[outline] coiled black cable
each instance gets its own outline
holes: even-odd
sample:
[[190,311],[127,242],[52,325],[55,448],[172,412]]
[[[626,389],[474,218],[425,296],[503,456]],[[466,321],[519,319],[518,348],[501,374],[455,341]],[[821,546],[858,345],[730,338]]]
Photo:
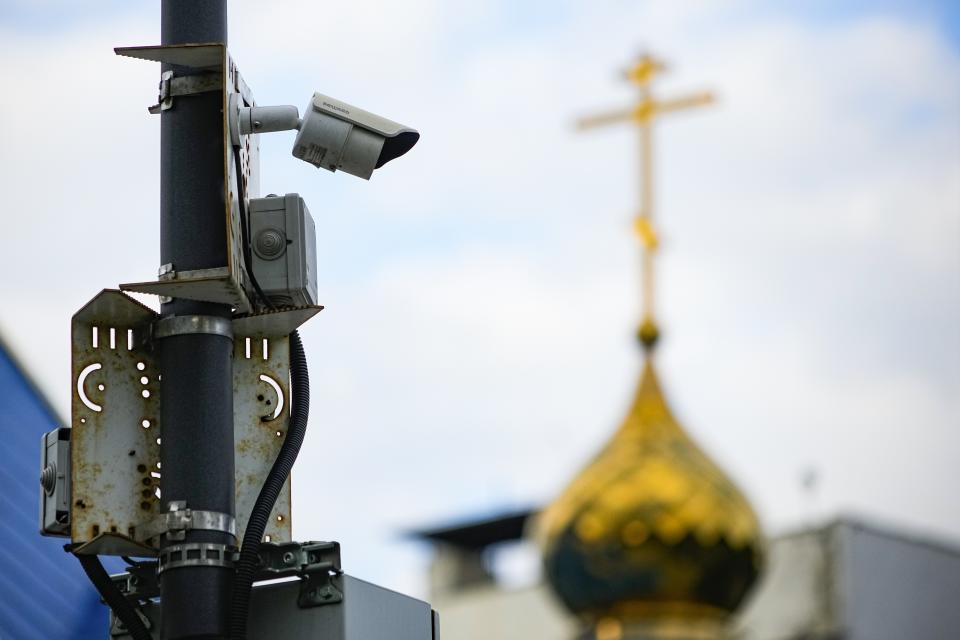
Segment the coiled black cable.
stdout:
[[254,574],[259,562],[259,550],[271,512],[297,457],[305,436],[309,412],[309,377],[306,357],[298,331],[294,330],[289,336],[290,352],[291,407],[287,433],[278,455],[261,489],[246,526],[236,567],[236,574],[232,598],[229,627],[231,640],[246,640],[246,635],[250,596]]
[[152,636],[140,617],[136,609],[126,598],[111,578],[96,555],[88,555],[74,554],[91,582],[107,605],[126,628],[133,640],[152,640]]

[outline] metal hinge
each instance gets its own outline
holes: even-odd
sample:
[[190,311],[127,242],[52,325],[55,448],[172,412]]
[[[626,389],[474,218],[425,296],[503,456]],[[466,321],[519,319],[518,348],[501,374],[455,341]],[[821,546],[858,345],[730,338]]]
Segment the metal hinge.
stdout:
[[300,589],[297,603],[299,608],[308,608],[339,603],[343,601],[342,587],[339,574],[315,573],[306,576],[301,580]]
[[260,562],[256,570],[261,579],[281,578],[293,575],[303,575],[321,572],[340,574],[342,570],[340,562],[340,546],[338,542],[287,542],[285,543],[261,543],[259,555]]
[[260,564],[257,569],[258,579],[278,578],[297,574],[301,579],[298,603],[299,608],[307,608],[342,602],[343,598],[340,576],[343,572],[340,563],[340,548],[338,542],[310,542],[306,543],[288,542],[290,543],[262,544],[260,552]]
[[149,107],[148,111],[152,114],[157,114],[173,108],[173,98],[175,97],[222,90],[223,86],[223,78],[221,73],[206,73],[197,75],[175,76],[172,71],[164,71],[161,75],[161,79],[159,85],[158,104]]

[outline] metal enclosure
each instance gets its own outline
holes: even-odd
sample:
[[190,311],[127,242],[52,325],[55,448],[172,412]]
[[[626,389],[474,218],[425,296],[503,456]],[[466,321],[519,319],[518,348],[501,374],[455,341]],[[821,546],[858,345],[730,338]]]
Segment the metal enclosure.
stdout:
[[[300,580],[254,586],[252,593],[247,638],[251,640],[304,640],[313,638],[327,640],[439,640],[439,617],[427,603],[347,575],[343,574],[331,578],[333,586],[342,594],[342,599],[326,604],[302,607],[298,603]],[[151,634],[155,639],[159,639],[160,604],[151,600],[141,608],[151,623]],[[118,639],[130,637],[126,634],[112,636]]]
[[275,306],[304,306],[316,304],[317,296],[317,268],[315,224],[302,198],[297,194],[287,194],[283,197],[273,196],[250,200],[249,206],[254,275],[267,297]]
[[344,574],[331,579],[343,595],[342,602],[308,608],[299,608],[296,596],[299,586],[298,582],[292,582],[263,586],[254,591],[249,628],[250,640],[298,640],[304,638],[322,638],[326,640],[437,640],[434,615],[429,604]]
[[45,534],[60,535],[68,534],[70,529],[70,500],[71,496],[70,483],[70,440],[71,430],[67,428],[58,428],[44,434],[41,441],[40,531]]

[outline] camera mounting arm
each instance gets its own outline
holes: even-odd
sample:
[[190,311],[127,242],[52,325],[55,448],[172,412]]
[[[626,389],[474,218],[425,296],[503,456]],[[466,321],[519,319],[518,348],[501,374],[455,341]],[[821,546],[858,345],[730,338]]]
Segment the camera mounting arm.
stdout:
[[248,107],[240,106],[237,94],[230,94],[229,117],[231,140],[233,146],[241,146],[241,136],[246,135],[300,129],[301,121],[297,107],[290,105],[255,107]]

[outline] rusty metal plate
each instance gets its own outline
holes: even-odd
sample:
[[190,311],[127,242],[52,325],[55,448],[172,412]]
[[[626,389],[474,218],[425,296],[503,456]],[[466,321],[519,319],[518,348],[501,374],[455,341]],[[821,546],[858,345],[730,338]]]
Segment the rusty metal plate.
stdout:
[[120,284],[120,290],[225,304],[228,304],[240,312],[250,311],[249,301],[240,287],[230,275],[228,266],[219,268],[178,272],[174,272],[174,277],[170,279],[147,282]]
[[[160,429],[160,393],[157,365],[153,352],[146,347],[151,327],[158,314],[119,291],[106,289],[74,315],[72,323],[72,477],[73,484],[71,534],[72,542],[83,545],[76,552],[112,555],[153,555],[156,547],[145,537],[161,506]],[[237,536],[241,539],[253,505],[286,435],[289,416],[289,339],[239,334],[235,336],[233,369]],[[290,483],[288,477],[264,535],[272,542],[291,541]]]
[[[289,413],[289,343],[286,337],[269,339],[257,337],[238,336],[235,340],[233,371],[234,391],[236,502],[237,538],[242,540],[249,516],[264,481],[276,458],[287,432]],[[273,542],[283,542],[292,540],[290,480],[288,476],[268,523],[263,539]]]
[[157,367],[153,354],[144,347],[152,323],[157,316],[155,312],[116,290],[104,290],[73,316],[72,323],[72,434],[71,465],[72,497],[71,538],[76,543],[100,540],[88,552],[140,555],[144,546],[138,543],[138,530],[159,510],[160,412]]
[[198,44],[185,44],[150,46],[117,47],[114,50],[117,55],[150,61],[200,68],[222,67],[226,49],[222,43],[212,43],[206,44],[200,43]]

